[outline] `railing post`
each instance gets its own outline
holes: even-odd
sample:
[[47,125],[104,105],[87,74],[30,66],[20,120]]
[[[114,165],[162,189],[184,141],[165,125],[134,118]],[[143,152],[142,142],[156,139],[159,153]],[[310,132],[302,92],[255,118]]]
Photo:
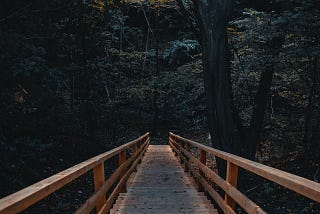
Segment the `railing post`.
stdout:
[[[202,164],[206,165],[206,151],[200,148],[199,160]],[[204,190],[201,184],[200,183],[199,181],[198,184],[198,191],[204,191]],[[199,175],[200,177],[204,177],[204,174],[201,170],[199,166]]]
[[[145,140],[144,143],[146,142],[146,151],[148,149],[150,142],[150,133]],[[141,160],[143,156],[144,158],[145,153],[144,153],[141,158]]]
[[[94,178],[94,185],[95,191],[98,191],[100,187],[104,184],[105,180],[104,168],[104,164],[102,161],[102,163],[93,168]],[[97,201],[97,206],[96,204],[97,211],[101,210],[106,201],[106,197],[104,193]]]
[[174,144],[173,142],[170,142],[170,137],[172,141],[176,141],[174,139],[174,137],[172,133],[169,133],[169,142],[171,149],[171,150],[175,155]]
[[[139,155],[137,154],[136,154],[138,149],[137,144],[136,142],[133,146],[132,144],[132,157],[136,155]],[[136,172],[137,170],[138,169],[133,170]]]
[[[238,172],[238,166],[228,161],[227,164],[227,168],[226,181],[231,185],[236,188],[237,188]],[[236,203],[231,197],[226,194],[225,195],[225,200],[228,205],[235,211]]]
[[[186,161],[185,162],[184,167],[184,171],[187,172],[189,171],[189,167],[188,163],[189,165],[189,160],[187,156],[185,156]],[[190,150],[190,144],[188,143],[186,143],[186,150],[189,154]]]
[[[173,148],[174,146],[177,150],[178,148],[176,147],[179,147],[174,144],[179,144],[177,141],[175,135],[173,138]],[[173,149],[174,155],[177,156],[178,156],[178,154],[175,149]]]
[[[142,139],[142,140],[138,142],[139,143],[139,147],[137,143],[137,149],[139,148],[140,150],[141,147],[148,138],[148,136],[146,139]],[[142,160],[142,156],[138,161],[138,164],[141,164]],[[144,156],[144,154],[141,155]],[[142,142],[142,143],[141,144],[141,142]]]
[[135,155],[136,151],[137,153],[138,146],[137,148],[137,143],[135,143],[132,147],[132,156]]
[[[124,162],[125,164],[126,158],[126,149],[122,150],[119,154],[119,168]],[[122,185],[124,186],[120,188],[120,192],[126,192],[126,185]],[[119,174],[120,179],[124,176],[125,172],[125,168],[120,174],[120,176]]]
[[151,139],[150,133],[147,138],[147,149],[149,147],[150,143],[150,137]]

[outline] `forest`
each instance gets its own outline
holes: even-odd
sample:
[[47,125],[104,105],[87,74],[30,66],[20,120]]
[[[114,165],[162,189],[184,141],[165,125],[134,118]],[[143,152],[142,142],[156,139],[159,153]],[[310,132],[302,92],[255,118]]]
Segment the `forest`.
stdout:
[[[318,0],[161,0],[126,0],[122,1],[92,0],[1,0],[0,9],[0,198],[8,195],[94,156],[117,147],[150,131],[152,144],[168,144],[168,132],[173,132],[214,148],[292,173],[319,183],[320,177],[320,5]],[[320,213],[320,204],[265,180],[240,173],[240,190],[270,213]],[[83,176],[79,182],[61,190],[29,208],[25,213],[72,213],[77,206],[75,202],[84,200],[92,188],[92,181]],[[225,177],[225,163],[217,160],[218,173]]]

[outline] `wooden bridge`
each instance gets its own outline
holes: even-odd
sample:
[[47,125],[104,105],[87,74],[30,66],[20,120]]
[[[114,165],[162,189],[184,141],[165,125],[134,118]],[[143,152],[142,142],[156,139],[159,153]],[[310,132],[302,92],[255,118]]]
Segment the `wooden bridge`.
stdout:
[[[286,172],[224,152],[215,149],[170,133],[169,140],[169,145],[149,145],[151,136],[147,133],[137,139],[112,150],[101,154],[6,197],[0,200],[0,213],[18,213],[46,197],[81,176],[93,170],[95,191],[74,213],[130,213],[134,214],[153,213],[165,214],[184,213],[217,213],[217,209],[212,206],[214,202],[223,213],[236,213],[236,206],[240,207],[248,213],[267,213],[237,189],[238,169],[241,168],[271,181],[296,192],[319,203],[320,199],[320,184]],[[226,179],[221,178],[212,167],[208,156],[218,157],[227,161],[227,172]],[[119,167],[107,179],[105,176],[105,161],[118,155]],[[224,191],[224,197],[215,190],[216,186]]]

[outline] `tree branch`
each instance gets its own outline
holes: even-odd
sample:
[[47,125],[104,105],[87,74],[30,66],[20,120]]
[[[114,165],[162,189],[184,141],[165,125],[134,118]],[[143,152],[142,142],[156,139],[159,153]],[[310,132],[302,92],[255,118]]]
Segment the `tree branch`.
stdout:
[[6,17],[5,17],[1,19],[0,18],[0,23],[5,21],[16,16],[17,15],[21,15],[23,11],[32,5],[32,3],[30,3],[24,7],[19,9]]
[[185,7],[182,0],[176,0],[176,1],[178,5],[180,10],[178,10],[180,15],[182,14],[183,17],[187,19],[189,23],[193,26],[193,30],[196,36],[200,43],[201,43],[202,39],[201,37],[200,30],[199,28],[201,27],[199,23],[200,19],[194,14],[198,14],[197,13],[195,8],[193,8],[193,13]]

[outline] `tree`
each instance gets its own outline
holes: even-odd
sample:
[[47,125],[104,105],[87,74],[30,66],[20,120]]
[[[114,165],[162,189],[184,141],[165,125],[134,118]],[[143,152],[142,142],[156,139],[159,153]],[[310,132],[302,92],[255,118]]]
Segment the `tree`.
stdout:
[[[254,160],[257,145],[263,126],[264,115],[272,80],[273,71],[272,66],[267,66],[265,71],[262,73],[253,108],[250,125],[249,127],[243,127],[238,110],[234,104],[232,88],[230,66],[231,54],[229,50],[227,29],[228,19],[232,11],[233,0],[228,0],[223,2],[215,0],[210,1],[208,0],[185,2],[177,0],[182,12],[195,27],[197,35],[202,46],[203,62],[203,69],[205,85],[205,90],[207,98],[208,118],[208,124],[212,139],[213,146],[224,151],[243,156]],[[225,162],[218,160],[218,164],[219,174],[224,177],[225,175]],[[266,43],[273,43],[273,38]]]

